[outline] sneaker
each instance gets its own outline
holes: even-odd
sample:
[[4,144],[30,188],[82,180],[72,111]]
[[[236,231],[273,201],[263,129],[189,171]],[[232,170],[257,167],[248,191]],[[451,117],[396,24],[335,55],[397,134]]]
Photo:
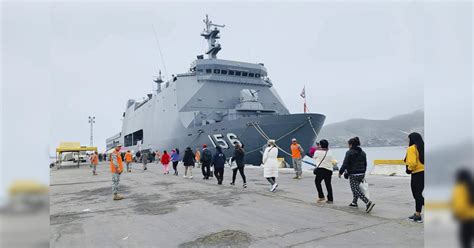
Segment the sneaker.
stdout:
[[247,183],[244,183],[243,186],[243,188],[247,188]]
[[125,198],[117,194],[114,194],[113,200],[121,200]]
[[414,214],[410,216],[409,215],[408,219],[413,221],[416,215],[417,214]]
[[278,184],[275,183],[272,188],[271,191],[273,192],[277,189],[278,185]]
[[144,168],[144,170],[147,170],[147,168]]
[[351,202],[353,203],[349,204],[349,207],[352,207],[357,208],[358,207],[357,203]]
[[299,179],[298,176],[294,176],[296,177],[293,177],[293,179]]
[[236,184],[233,182],[231,182],[230,185],[234,186]]
[[330,200],[326,201],[327,204],[333,204],[333,201],[328,201]]
[[183,178],[187,178],[186,174],[185,176],[184,174]]
[[133,171],[129,170],[127,171],[130,173]]
[[194,176],[190,176],[189,179],[192,179],[193,177]]
[[371,200],[367,205],[366,210],[367,213],[370,213],[375,205]]
[[423,220],[421,214],[420,216],[414,215],[413,221],[417,222],[418,223],[423,223]]
[[298,176],[297,179],[302,179],[302,176]]
[[318,198],[317,203],[321,203],[327,200],[324,198]]

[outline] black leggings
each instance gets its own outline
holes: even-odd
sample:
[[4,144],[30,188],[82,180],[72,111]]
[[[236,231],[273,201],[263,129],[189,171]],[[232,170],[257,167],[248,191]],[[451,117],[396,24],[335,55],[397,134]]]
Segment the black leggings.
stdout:
[[218,181],[218,184],[222,184],[224,172],[224,168],[222,167],[223,168],[218,168],[214,167],[214,172],[215,176]]
[[206,162],[204,162],[201,167],[203,176],[206,179],[208,179],[211,173],[210,168],[210,163]]
[[322,188],[321,183],[324,180],[326,188],[328,192],[327,199],[329,201],[333,201],[333,195],[331,181],[333,172],[329,170],[323,168],[319,168],[316,170],[317,174],[315,178],[315,185],[317,189],[319,199],[324,198],[324,193]]
[[175,171],[175,174],[178,174],[177,166],[179,162],[180,161],[173,161],[172,163],[174,171]]
[[416,208],[416,212],[420,212],[422,211],[422,207],[424,204],[423,189],[424,191],[424,172],[417,172],[419,173],[412,174],[411,177],[411,188],[413,196],[415,200]]
[[269,183],[273,186],[276,182],[276,178],[274,177],[267,177],[266,180],[267,178],[268,182],[271,182]]
[[233,169],[232,183],[235,183],[236,175],[238,170],[243,180],[244,185],[246,182],[246,177],[244,173],[244,166],[240,167],[239,165],[236,169]]
[[460,227],[460,233],[459,231],[460,237],[459,236],[460,239],[461,247],[464,248],[471,248],[473,244],[474,238],[474,220],[469,220],[471,221],[465,221],[461,222]]

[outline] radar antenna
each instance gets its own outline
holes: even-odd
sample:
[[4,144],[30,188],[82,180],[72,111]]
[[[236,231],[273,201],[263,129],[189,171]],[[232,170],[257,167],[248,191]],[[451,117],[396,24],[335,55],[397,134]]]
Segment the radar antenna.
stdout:
[[220,39],[219,35],[220,31],[217,27],[225,27],[225,25],[213,24],[209,19],[207,14],[206,13],[206,18],[202,21],[204,22],[206,26],[204,30],[202,31],[201,36],[203,36],[208,42],[208,49],[206,53],[210,59],[215,59],[217,58],[217,54],[221,49],[221,45],[215,40]]

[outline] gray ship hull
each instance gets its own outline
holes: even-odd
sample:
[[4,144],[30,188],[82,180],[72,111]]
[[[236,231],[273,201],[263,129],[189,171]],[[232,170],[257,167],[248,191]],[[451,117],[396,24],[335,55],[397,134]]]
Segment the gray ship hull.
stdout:
[[[277,145],[288,153],[291,153],[289,148],[292,138],[296,138],[301,146],[307,151],[315,142],[317,135],[320,131],[326,116],[319,114],[291,114],[287,115],[282,115],[259,117],[251,117],[211,124],[202,127],[188,128],[174,137],[176,138],[162,141],[162,147],[151,148],[154,150],[170,150],[176,148],[182,150],[189,146],[194,150],[201,149],[203,144],[207,144],[213,153],[215,150],[215,145],[225,146],[223,150],[227,157],[232,156],[234,148],[231,142],[227,138],[229,134],[235,134],[236,137],[232,137],[244,144],[246,152],[245,159],[245,164],[260,165],[262,157],[262,150],[267,141],[266,136],[276,140]],[[291,156],[279,150],[279,157],[283,157],[285,161],[291,164]],[[216,142],[215,135],[220,138]]]
[[[205,143],[214,153],[216,146],[221,146],[229,158],[234,150],[234,142],[241,142],[246,150],[245,163],[256,165],[261,163],[262,151],[268,139],[274,139],[280,148],[279,155],[290,164],[291,160],[289,148],[292,138],[296,138],[306,151],[313,144],[325,120],[325,116],[320,114],[291,114],[276,91],[263,63],[255,63],[218,59],[216,55],[222,47],[218,43],[220,28],[224,26],[213,24],[206,15],[204,22],[207,26],[201,34],[208,42],[207,59],[202,55],[192,62],[187,72],[174,75],[165,82],[160,74],[154,81],[157,85],[156,91],[146,96],[142,101],[128,100],[124,112],[121,132],[106,140],[106,146],[109,151],[119,143],[129,150],[142,152],[170,150],[176,148],[183,150],[187,147],[200,150]],[[305,98],[304,88],[301,97]]]

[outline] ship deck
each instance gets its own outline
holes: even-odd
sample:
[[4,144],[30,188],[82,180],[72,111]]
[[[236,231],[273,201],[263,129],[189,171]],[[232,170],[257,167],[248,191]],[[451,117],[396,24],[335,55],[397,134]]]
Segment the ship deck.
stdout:
[[223,185],[217,185],[215,179],[203,182],[199,168],[194,169],[194,179],[183,179],[183,166],[179,176],[162,175],[161,165],[149,164],[147,171],[143,171],[140,164],[134,164],[134,172],[122,174],[120,187],[125,200],[113,202],[111,191],[111,175],[108,164],[100,163],[97,176],[92,176],[89,167],[51,169],[50,204],[50,247],[57,247],[228,247],[347,247],[347,245],[361,247],[423,247],[424,225],[412,222],[406,217],[414,212],[414,202],[411,195],[409,177],[367,176],[371,187],[370,194],[376,205],[372,213],[366,214],[360,200],[358,209],[352,209],[346,205],[352,200],[348,180],[332,177],[335,200],[333,205],[314,203],[317,196],[314,184],[314,177],[310,171],[305,171],[301,180],[294,180],[291,169],[280,169],[279,189],[274,193],[268,191],[269,185],[262,175],[262,168],[246,168],[248,188],[243,190],[239,174],[235,186],[229,186],[232,174],[230,169],[226,168]]

